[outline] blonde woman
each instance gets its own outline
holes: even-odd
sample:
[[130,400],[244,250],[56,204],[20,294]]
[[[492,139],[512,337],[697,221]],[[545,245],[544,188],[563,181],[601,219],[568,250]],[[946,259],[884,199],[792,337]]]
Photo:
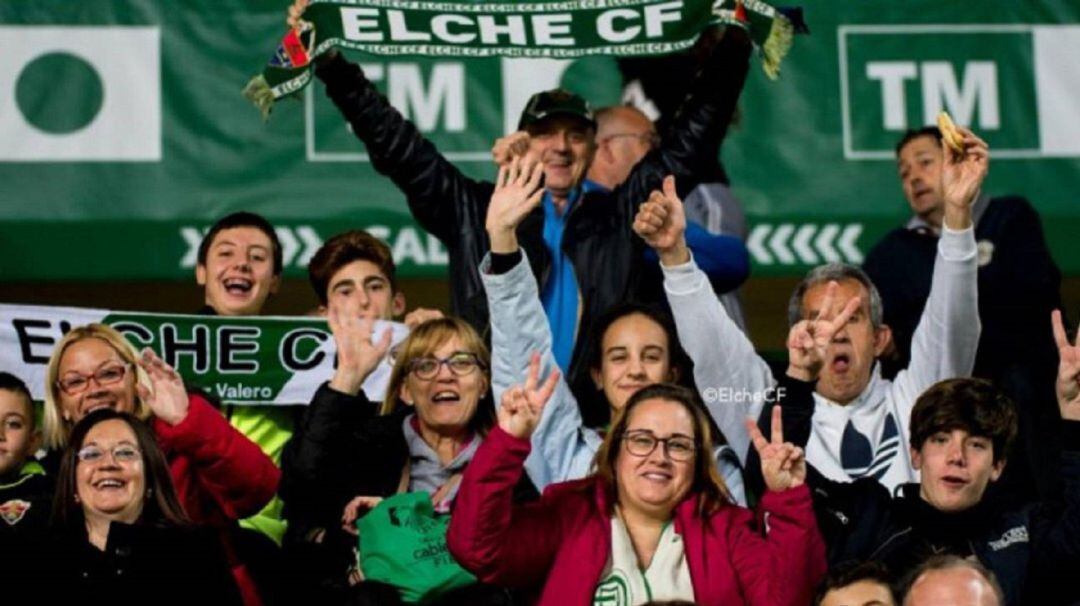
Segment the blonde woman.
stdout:
[[[116,330],[106,325],[94,323],[71,329],[54,349],[47,368],[44,431],[47,444],[56,450],[65,446],[73,426],[92,411],[105,408],[132,414],[148,423],[165,455],[183,510],[193,522],[228,530],[239,519],[256,513],[272,498],[278,486],[280,471],[259,448],[231,426],[221,414],[202,396],[188,392],[179,374],[148,348],[139,356],[133,346]],[[260,604],[256,588],[245,567],[234,559],[230,562],[247,604]]]
[[[494,421],[493,406],[484,403],[490,387],[490,359],[483,341],[472,327],[457,317],[434,319],[417,326],[397,349],[384,403],[369,401],[359,386],[389,349],[389,332],[373,340],[371,319],[360,319],[359,310],[346,305],[329,309],[328,320],[337,344],[338,364],[334,377],[318,391],[284,453],[282,494],[289,528],[284,542],[298,575],[302,576],[314,602],[339,602],[347,592],[394,603],[397,598],[394,588],[370,582],[351,588],[358,580],[354,521],[383,498],[401,492],[425,492],[430,494],[437,513],[446,513],[456,495],[460,478]],[[464,597],[462,603],[476,603]]]

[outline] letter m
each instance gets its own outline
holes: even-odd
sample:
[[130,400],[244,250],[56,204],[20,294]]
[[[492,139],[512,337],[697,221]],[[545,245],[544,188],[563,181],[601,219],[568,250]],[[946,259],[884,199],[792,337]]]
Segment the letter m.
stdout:
[[446,132],[462,132],[466,129],[464,85],[465,81],[463,64],[457,63],[436,63],[432,69],[429,89],[425,89],[419,66],[415,64],[391,64],[389,69],[388,86],[392,104],[413,120],[421,131],[429,132],[437,129],[439,115],[442,110]]
[[971,61],[965,63],[962,85],[958,83],[956,74],[951,63],[934,61],[921,63],[921,79],[923,99],[924,123],[934,125],[938,113],[943,109],[947,110],[959,125],[972,125],[976,109],[979,113],[978,127],[983,130],[996,130],[1000,128],[1000,119],[996,64],[991,61]]

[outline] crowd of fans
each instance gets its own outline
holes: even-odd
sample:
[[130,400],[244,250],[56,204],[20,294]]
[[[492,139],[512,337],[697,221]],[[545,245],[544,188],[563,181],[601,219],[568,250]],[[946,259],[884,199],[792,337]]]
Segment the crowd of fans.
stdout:
[[[101,323],[72,328],[49,359],[41,421],[23,381],[0,371],[0,543],[11,578],[30,580],[39,601],[75,596],[90,602],[392,604],[710,604],[794,605],[1071,604],[1080,596],[1080,453],[1080,344],[1068,340],[1058,292],[1060,278],[1031,205],[1017,197],[990,197],[981,189],[989,167],[989,146],[966,128],[961,151],[946,148],[936,127],[911,132],[897,144],[898,175],[915,217],[876,246],[862,268],[836,263],[813,268],[795,289],[788,305],[788,366],[773,368],[756,353],[731,294],[750,273],[742,240],[689,219],[681,198],[709,179],[747,72],[751,44],[744,31],[732,27],[716,37],[677,115],[660,134],[646,116],[626,106],[593,111],[579,96],[559,89],[535,94],[521,113],[520,130],[494,143],[495,183],[472,180],[450,163],[373,86],[360,68],[334,52],[320,59],[316,73],[378,169],[401,189],[416,220],[449,250],[450,309],[408,309],[388,246],[364,231],[347,231],[328,240],[309,262],[310,281],[336,345],[337,364],[307,405],[277,407],[222,406],[149,350],[137,351],[120,333]],[[283,253],[272,226],[259,215],[241,211],[218,220],[199,248],[196,276],[209,314],[255,317],[280,286]],[[383,362],[393,366],[385,393],[366,393],[364,380]],[[374,326],[377,320],[402,320],[410,332],[399,344]]]

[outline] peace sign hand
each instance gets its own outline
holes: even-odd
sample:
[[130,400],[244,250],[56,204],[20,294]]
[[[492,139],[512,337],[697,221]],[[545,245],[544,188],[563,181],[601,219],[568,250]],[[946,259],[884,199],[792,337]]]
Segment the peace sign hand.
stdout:
[[788,376],[803,381],[815,381],[826,359],[828,347],[837,333],[844,327],[861,305],[861,297],[857,296],[850,299],[838,314],[833,311],[838,285],[837,281],[830,281],[827,286],[826,293],[821,305],[813,319],[800,321],[791,328],[787,342],[789,358]]
[[783,440],[783,426],[780,405],[774,405],[771,422],[771,441],[766,439],[752,419],[746,419],[746,426],[753,444],[760,457],[762,474],[769,490],[778,492],[804,485],[807,471],[803,449]]
[[1080,420],[1080,331],[1074,344],[1070,344],[1067,339],[1062,317],[1060,310],[1053,310],[1052,315],[1052,324],[1054,336],[1058,347],[1060,361],[1056,385],[1056,393],[1061,415],[1063,419],[1075,421]]
[[553,370],[542,385],[538,386],[539,380],[540,354],[534,353],[530,361],[529,369],[525,385],[512,387],[503,393],[500,407],[497,412],[498,422],[501,429],[520,439],[530,438],[540,420],[542,412],[556,387],[560,374],[558,369]]

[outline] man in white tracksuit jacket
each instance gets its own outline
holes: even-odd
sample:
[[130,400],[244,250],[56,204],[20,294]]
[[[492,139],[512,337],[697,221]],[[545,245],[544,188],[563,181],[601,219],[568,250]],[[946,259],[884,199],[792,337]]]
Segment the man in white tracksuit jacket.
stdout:
[[[986,175],[989,155],[986,143],[964,128],[964,152],[945,151],[947,162],[943,173],[946,213],[935,265],[930,296],[912,342],[912,363],[891,382],[881,377],[875,360],[888,346],[891,332],[881,322],[880,300],[871,282],[858,268],[836,264],[815,268],[797,289],[791,305],[791,323],[814,317],[825,299],[830,282],[836,281],[833,309],[842,309],[852,297],[860,297],[860,308],[830,342],[815,392],[816,405],[806,454],[808,462],[834,481],[848,481],[861,477],[874,477],[892,492],[898,485],[919,480],[908,451],[910,412],[920,392],[946,378],[968,376],[972,370],[980,333],[977,302],[977,255],[971,219],[971,206]],[[767,400],[774,396],[776,382],[766,362],[757,355],[752,344],[726,314],[686,248],[681,228],[685,223],[681,203],[672,193],[654,197],[640,209],[634,228],[659,254],[665,278],[665,290],[674,315],[681,343],[694,362],[694,378],[712,415],[744,463],[751,444],[743,422],[748,416],[756,420]]]

